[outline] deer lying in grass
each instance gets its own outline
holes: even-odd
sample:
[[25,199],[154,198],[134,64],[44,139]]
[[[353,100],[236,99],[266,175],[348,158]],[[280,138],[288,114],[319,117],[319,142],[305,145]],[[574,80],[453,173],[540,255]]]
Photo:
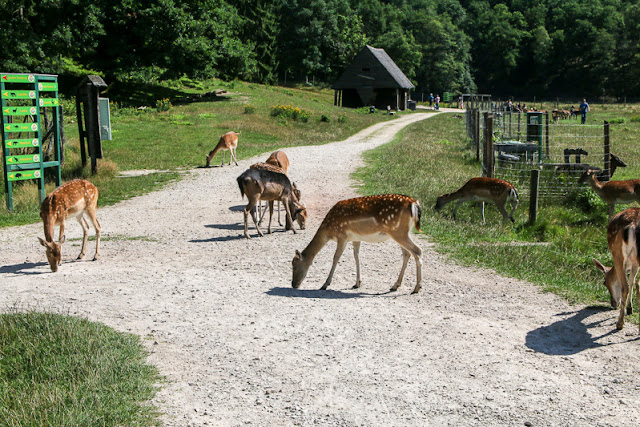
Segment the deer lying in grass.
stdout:
[[608,245],[613,259],[613,267],[611,268],[605,266],[597,260],[593,259],[594,264],[606,275],[604,284],[610,292],[610,301],[613,308],[620,308],[616,329],[623,330],[625,310],[627,314],[632,314],[632,284],[635,289],[636,301],[640,312],[639,288],[637,279],[637,275],[640,264],[639,250],[640,244],[640,208],[629,208],[615,216],[608,225],[607,236]]
[[[45,239],[38,238],[41,245],[45,247],[48,262],[52,271],[56,272],[61,262],[61,246],[65,240],[65,223],[68,218],[76,218],[83,230],[83,241],[81,251],[76,259],[82,259],[85,253],[88,236],[89,225],[83,214],[86,214],[92,222],[96,232],[96,249],[94,260],[98,259],[99,255],[100,235],[101,228],[96,216],[96,211],[98,196],[98,189],[89,181],[77,179],[63,184],[45,198],[41,206],[40,215],[43,220]],[[53,240],[54,226],[59,226],[59,243]]]
[[582,175],[578,182],[581,183],[588,181],[593,190],[609,207],[609,220],[612,219],[615,209],[615,204],[628,204],[636,201],[640,201],[640,179],[636,179],[619,181],[600,182],[597,176],[597,170],[589,170]]
[[[575,172],[579,172],[583,173],[590,171],[595,171],[596,175],[599,180],[604,179],[606,176],[605,172],[600,167],[594,166],[584,163],[575,163],[565,162],[564,164],[555,164],[555,171],[560,173]],[[618,167],[627,167],[627,164],[620,158],[614,154],[610,153],[610,171],[609,178],[613,177]]]
[[[465,201],[482,202],[482,214],[483,224],[485,224],[485,219],[484,206],[485,202],[490,202],[494,203],[502,215],[504,221],[510,220],[515,223],[513,215],[518,203],[518,194],[516,188],[510,183],[501,179],[481,177],[471,179],[467,182],[457,191],[439,196],[434,209],[439,212],[447,203],[457,200],[454,210],[453,219],[455,220],[457,210],[460,204]],[[507,214],[505,207],[506,203],[511,203],[512,207],[511,213]]]
[[226,133],[222,135],[218,143],[214,149],[209,153],[206,159],[206,167],[210,166],[212,160],[218,151],[222,150],[223,154],[223,160],[220,166],[224,166],[225,158],[225,153],[227,150],[230,151],[230,155],[229,166],[231,163],[232,158],[237,166],[238,165],[237,161],[236,152],[238,141],[238,135],[242,132],[235,132],[231,131]]
[[[304,203],[300,200],[301,196],[300,190],[296,187],[295,183],[291,183],[295,199],[302,209],[297,216],[296,220],[301,230],[306,229],[306,221],[308,217],[308,213]],[[262,162],[258,162],[250,166],[250,169],[264,170],[284,174],[286,175],[283,169],[274,165]],[[258,224],[261,225],[264,216],[266,212],[266,208],[262,211],[260,202],[258,202],[259,214],[258,212],[259,218]],[[280,201],[278,201],[278,224],[282,225],[280,218]],[[268,201],[269,207],[272,212],[273,209],[273,201]],[[287,223],[285,225],[287,230],[290,228],[291,224]]]
[[[285,174],[264,170],[249,168],[237,178],[242,197],[246,194],[249,202],[244,210],[244,236],[249,239],[248,230],[248,214],[250,213],[259,235],[263,236],[257,221],[255,208],[260,200],[274,201],[278,200],[284,203],[286,214],[286,219],[295,235],[296,232],[293,226],[293,222],[299,215],[303,208],[299,204],[293,192],[292,186],[288,178]],[[268,233],[271,233],[271,222],[273,210],[273,203],[270,203],[270,214],[268,228]]]
[[309,245],[301,252],[297,251],[292,261],[292,288],[299,288],[316,256],[329,240],[335,240],[337,244],[330,273],[321,289],[325,290],[330,285],[338,262],[348,242],[353,242],[353,248],[356,265],[356,283],[354,289],[361,287],[359,253],[361,242],[377,243],[392,239],[402,247],[403,262],[400,275],[390,291],[396,291],[401,284],[411,254],[416,261],[417,275],[417,283],[412,293],[417,293],[421,287],[421,249],[410,240],[409,234],[413,225],[420,232],[421,207],[416,200],[408,196],[389,194],[356,198],[340,201],[330,209]]

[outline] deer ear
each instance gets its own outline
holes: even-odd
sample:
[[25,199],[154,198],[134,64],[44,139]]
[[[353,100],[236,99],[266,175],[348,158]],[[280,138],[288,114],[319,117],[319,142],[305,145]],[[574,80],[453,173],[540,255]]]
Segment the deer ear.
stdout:
[[294,258],[296,259],[300,259],[302,257],[301,253],[297,250],[296,249],[296,253]]
[[41,245],[45,247],[48,247],[49,246],[46,241],[39,237],[38,238],[38,239]]
[[600,262],[594,258],[592,259],[596,267],[604,273],[606,274],[610,269],[610,268],[605,266]]

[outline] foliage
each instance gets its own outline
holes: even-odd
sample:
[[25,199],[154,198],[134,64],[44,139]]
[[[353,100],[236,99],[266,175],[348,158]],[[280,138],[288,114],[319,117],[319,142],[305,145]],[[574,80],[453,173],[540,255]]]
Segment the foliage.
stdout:
[[172,105],[168,98],[164,98],[156,101],[156,109],[159,111],[167,111],[171,109]]
[[78,318],[49,313],[25,312],[12,312],[0,315],[0,418],[11,425],[150,425],[156,421],[157,413],[147,403],[156,392],[154,384],[159,378],[155,368],[145,363],[146,354],[137,336],[118,332],[103,325]]
[[292,105],[276,105],[271,107],[271,116],[286,119],[298,120],[302,122],[307,122],[310,117],[310,113],[297,107],[293,107]]

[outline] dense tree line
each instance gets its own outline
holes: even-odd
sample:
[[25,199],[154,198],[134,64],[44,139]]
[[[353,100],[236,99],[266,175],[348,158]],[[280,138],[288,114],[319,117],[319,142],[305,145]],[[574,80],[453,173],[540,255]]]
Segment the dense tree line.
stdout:
[[506,0],[183,0],[0,0],[0,70],[10,72],[68,73],[98,70],[109,79],[143,81],[184,76],[195,78],[217,77],[228,80],[236,78],[265,83],[311,79],[331,83],[365,44],[384,48],[416,86],[418,92],[473,91],[503,95],[587,95],[640,96],[640,0]]

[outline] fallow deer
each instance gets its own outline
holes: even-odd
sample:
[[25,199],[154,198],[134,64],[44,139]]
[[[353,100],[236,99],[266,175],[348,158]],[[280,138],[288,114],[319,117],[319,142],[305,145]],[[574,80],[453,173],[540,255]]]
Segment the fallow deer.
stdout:
[[[96,210],[98,198],[98,189],[89,181],[78,179],[63,184],[45,198],[41,206],[40,216],[43,220],[45,239],[38,238],[41,245],[45,247],[47,259],[52,271],[56,272],[61,262],[61,246],[65,240],[65,223],[67,219],[75,217],[83,229],[83,239],[81,251],[76,259],[84,258],[88,237],[89,225],[84,215],[85,214],[89,217],[96,231],[96,249],[94,260],[98,259],[99,255],[100,235],[101,228],[96,216]],[[59,226],[59,243],[53,240],[54,226]]]
[[608,244],[613,260],[613,267],[607,267],[594,258],[592,262],[606,275],[604,284],[609,291],[611,307],[620,309],[616,327],[619,330],[623,329],[625,310],[627,314],[632,314],[632,284],[635,289],[637,305],[640,312],[639,286],[638,288],[637,274],[640,264],[640,208],[630,208],[614,216],[608,226],[607,235]]
[[[273,172],[268,170],[254,169],[249,168],[237,178],[237,180],[242,196],[246,195],[248,199],[248,203],[244,210],[244,236],[249,239],[248,228],[248,214],[250,213],[259,235],[263,236],[258,224],[256,216],[255,207],[260,200],[274,201],[278,200],[282,201],[285,207],[286,214],[286,218],[292,229],[295,235],[296,232],[293,226],[293,222],[302,210],[295,197],[292,186],[287,176],[282,173]],[[270,203],[270,215],[268,229],[268,233],[271,233],[271,224],[273,203]]]
[[229,166],[231,163],[232,158],[237,166],[238,165],[237,161],[236,152],[238,141],[238,135],[242,132],[235,132],[231,131],[226,133],[222,135],[218,143],[214,149],[209,153],[206,159],[206,167],[210,166],[212,160],[218,151],[222,150],[223,154],[223,160],[220,166],[224,166],[225,158],[225,153],[227,150],[230,151],[230,155]]
[[278,150],[273,152],[266,161],[266,163],[279,167],[283,169],[285,174],[288,174],[288,169],[290,165],[289,159],[283,151]]
[[594,192],[609,206],[609,220],[612,219],[615,209],[615,204],[628,204],[636,201],[640,202],[640,179],[636,179],[619,181],[600,182],[597,176],[597,170],[589,170],[583,174],[579,180],[579,184],[588,181]]
[[356,283],[354,289],[361,287],[359,253],[361,242],[377,243],[392,239],[402,247],[403,263],[399,277],[390,290],[395,292],[401,284],[410,256],[414,257],[417,270],[417,283],[412,293],[416,293],[421,289],[422,271],[421,249],[411,239],[409,235],[412,227],[420,231],[421,208],[416,200],[408,196],[392,194],[356,198],[340,201],[330,209],[308,246],[301,252],[297,251],[292,261],[292,288],[299,288],[316,256],[323,247],[331,240],[337,241],[337,245],[329,275],[321,289],[325,290],[330,285],[338,262],[348,242],[352,241],[356,267]]
[[[301,191],[296,187],[296,183],[291,183],[295,198],[294,199],[302,208],[302,209],[297,216],[296,220],[301,230],[306,229],[306,221],[308,217],[308,213],[305,204],[300,200],[301,196]],[[286,174],[285,170],[278,166],[263,162],[258,162],[251,165],[250,169],[266,170],[272,172]],[[258,224],[262,225],[262,220],[266,212],[266,208],[262,211],[260,200],[257,205],[259,209],[259,219]],[[280,218],[280,211],[279,200],[278,202],[278,224],[282,225]],[[268,201],[270,211],[272,211],[273,207],[273,201]],[[287,231],[289,228],[290,224],[287,224]]]
[[[457,210],[460,204],[465,201],[482,202],[482,216],[483,224],[485,224],[485,202],[490,202],[494,203],[502,215],[504,221],[510,220],[515,223],[513,215],[518,203],[518,194],[516,188],[510,183],[501,179],[481,177],[471,179],[467,182],[457,191],[439,196],[434,209],[439,212],[447,203],[457,200],[454,210],[453,219],[455,220]],[[505,206],[509,202],[512,206],[511,213],[507,214]]]

